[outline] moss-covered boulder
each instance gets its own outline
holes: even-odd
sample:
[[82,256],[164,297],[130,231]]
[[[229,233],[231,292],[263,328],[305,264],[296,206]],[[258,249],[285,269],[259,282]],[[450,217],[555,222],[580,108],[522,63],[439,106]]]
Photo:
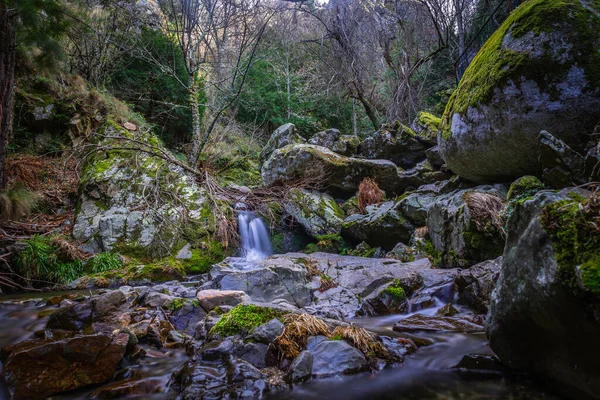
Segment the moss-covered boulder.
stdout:
[[437,142],[437,136],[439,132],[442,122],[441,118],[434,115],[430,113],[421,111],[423,112],[419,112],[417,116],[411,125],[411,129],[418,135],[420,139],[431,145],[435,145]]
[[517,205],[506,225],[508,235],[499,278],[492,296],[486,329],[491,347],[506,367],[530,371],[560,386],[567,398],[600,398],[600,366],[594,344],[600,334],[600,235],[596,222],[599,214],[597,197],[583,190],[566,189],[559,192],[541,191],[529,200]]
[[306,143],[306,140],[299,135],[296,130],[295,125],[291,123],[287,123],[277,128],[270,137],[261,154],[261,158],[265,160],[276,150],[291,144],[299,144]]
[[529,0],[516,9],[490,38],[472,61],[447,106],[438,140],[441,152],[449,168],[462,177],[480,183],[506,181],[528,174],[538,175],[542,172],[536,158],[537,136],[544,128],[578,152],[582,151],[600,115],[600,2],[572,0]]
[[435,252],[439,254],[439,267],[447,268],[454,267],[470,267],[479,262],[496,258],[501,255],[504,247],[504,238],[502,228],[503,223],[502,214],[504,207],[503,203],[506,192],[504,187],[497,188],[492,186],[480,186],[472,189],[459,190],[437,197],[433,203],[428,207],[426,222],[428,230]]
[[308,142],[310,144],[321,146],[325,147],[339,154],[350,156],[353,156],[356,152],[360,143],[360,141],[358,137],[350,135],[342,135],[340,131],[336,129],[329,129],[317,133],[310,138]]
[[135,140],[147,146],[154,146],[155,151],[165,151],[157,138],[149,134],[131,132],[112,122],[108,122],[100,131],[100,140],[94,144],[97,150],[85,162],[79,184],[79,195],[72,236],[83,243],[86,249],[95,252],[117,249],[125,254],[136,256],[162,256],[172,254],[189,242],[193,248],[205,248],[212,243],[212,235],[216,233],[218,226],[212,204],[208,200],[206,192],[182,167],[169,163],[163,159],[143,151],[114,149],[137,145],[127,139]]
[[273,152],[271,156],[262,166],[262,180],[265,185],[278,185],[301,181],[320,183],[328,193],[355,193],[364,178],[369,177],[374,178],[380,188],[388,193],[400,192],[404,186],[398,179],[402,171],[393,162],[386,160],[369,160],[342,156],[324,147],[305,144],[297,144],[284,147]]
[[293,189],[290,193],[289,200],[285,203],[284,208],[299,224],[303,226],[307,233],[315,238],[324,235],[335,235],[340,233],[345,214],[330,195],[311,190],[301,189]]

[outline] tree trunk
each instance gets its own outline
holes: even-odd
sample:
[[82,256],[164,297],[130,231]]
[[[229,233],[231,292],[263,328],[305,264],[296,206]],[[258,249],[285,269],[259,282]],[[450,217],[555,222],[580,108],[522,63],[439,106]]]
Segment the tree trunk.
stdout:
[[366,114],[375,130],[378,130],[380,126],[379,125],[376,114],[372,106],[368,100],[364,97],[360,91],[357,91],[357,96],[362,105],[365,110]]
[[8,141],[12,131],[13,111],[14,75],[16,60],[16,44],[15,29],[10,11],[7,5],[0,2],[0,189],[4,189],[6,185],[6,181],[5,166]]
[[189,95],[190,107],[192,115],[192,130],[193,134],[192,141],[192,148],[188,157],[188,163],[195,169],[198,158],[199,158],[200,146],[202,140],[201,123],[199,100],[199,95],[200,89],[196,79],[195,74],[190,74],[188,79],[189,85]]

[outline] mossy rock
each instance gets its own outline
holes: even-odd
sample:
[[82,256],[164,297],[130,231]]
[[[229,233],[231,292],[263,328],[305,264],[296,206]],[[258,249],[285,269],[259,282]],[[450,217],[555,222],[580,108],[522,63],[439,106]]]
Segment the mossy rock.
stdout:
[[285,210],[301,225],[302,225],[308,234],[316,238],[323,235],[336,235],[340,234],[343,221],[345,214],[336,202],[332,196],[312,190],[302,189],[291,189],[289,199],[284,205]]
[[541,130],[547,130],[575,150],[581,152],[600,117],[600,8],[600,1],[558,0],[528,0],[516,9],[489,39],[471,62],[446,108],[439,137],[439,147],[448,167],[463,178],[480,183],[509,181],[523,175],[539,175],[541,169],[537,160],[537,136]]
[[283,312],[271,308],[258,306],[250,304],[248,305],[239,305],[235,307],[230,311],[224,315],[210,331],[209,334],[214,335],[218,335],[224,337],[238,335],[248,335],[256,328],[275,318],[281,317]]

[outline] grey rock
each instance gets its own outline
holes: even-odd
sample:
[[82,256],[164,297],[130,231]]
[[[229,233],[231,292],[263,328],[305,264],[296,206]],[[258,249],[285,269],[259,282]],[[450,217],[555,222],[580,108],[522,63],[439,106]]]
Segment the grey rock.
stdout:
[[402,262],[409,262],[414,261],[417,253],[414,249],[408,246],[401,242],[399,242],[393,247],[391,251],[386,254],[386,258],[393,258],[398,260]]
[[338,340],[328,340],[320,343],[312,350],[313,360],[312,374],[317,377],[321,377],[344,374],[350,374],[364,371],[368,369],[368,364],[363,354],[359,351],[344,341]]
[[269,344],[248,342],[235,346],[233,353],[234,356],[251,364],[255,367],[261,369],[266,367],[266,358],[269,347]]
[[404,217],[398,210],[399,204],[389,201],[378,205],[371,205],[366,207],[365,214],[358,214],[352,215],[346,218],[343,224],[343,232],[346,234],[359,241],[364,241],[372,246],[379,246],[390,249],[399,241],[404,241],[408,242],[410,236],[414,230],[414,226],[408,221]]
[[187,243],[177,252],[176,257],[178,259],[188,259],[192,258],[193,255],[192,254],[191,247],[189,243]]
[[540,224],[540,215],[544,206],[569,198],[574,192],[580,196],[589,196],[589,192],[576,189],[565,189],[559,192],[545,191],[538,192],[533,199],[517,206],[507,222],[508,235],[499,278],[491,297],[490,309],[486,323],[486,331],[492,350],[508,368],[527,370],[556,383],[570,398],[600,398],[600,372],[596,352],[589,347],[600,336],[600,302],[596,299],[578,296],[571,287],[563,283],[553,248],[552,238]]
[[308,379],[311,377],[313,365],[314,358],[311,352],[307,350],[303,351],[295,358],[290,367],[286,377],[290,383],[295,383],[303,381]]
[[427,215],[429,209],[436,199],[435,195],[420,193],[411,193],[399,202],[399,208],[403,216],[416,226],[418,227],[426,225]]
[[355,193],[364,178],[369,177],[375,179],[381,189],[389,193],[400,192],[403,188],[399,178],[401,170],[392,162],[387,160],[370,160],[342,156],[324,147],[305,144],[297,144],[284,147],[273,152],[269,159],[263,164],[261,173],[264,186],[279,185],[299,180],[318,180],[326,188],[328,193],[338,192],[343,193]]
[[[438,137],[440,149],[449,168],[462,177],[478,183],[510,181],[523,175],[538,175],[542,172],[537,159],[537,135],[543,129],[552,129],[552,134],[580,153],[600,116],[600,92],[597,85],[598,74],[595,70],[596,62],[592,60],[598,55],[600,38],[595,33],[590,37],[577,28],[583,24],[593,24],[600,12],[598,5],[587,2],[568,2],[552,8],[542,7],[524,7],[514,12],[514,17],[504,23],[498,30],[503,37],[495,37],[496,45],[484,46],[477,57],[480,62],[477,66],[467,70],[443,118],[444,123]],[[481,71],[494,70],[501,56],[499,52],[512,54],[511,58],[518,61],[518,66],[508,62],[502,73],[476,75]],[[531,21],[550,21],[553,15],[564,16],[548,31],[539,33],[537,24],[524,25]],[[475,90],[484,87],[490,88],[478,98],[473,98]],[[586,53],[585,61],[580,57]]]
[[288,198],[290,199],[284,203],[284,208],[299,224],[303,226],[308,234],[315,237],[327,234],[340,234],[344,217],[344,213],[334,200],[330,195],[311,190],[303,189],[291,189]]
[[419,162],[425,159],[425,150],[427,146],[420,141],[414,131],[407,127],[402,125],[397,130],[391,129],[381,129],[363,140],[359,147],[358,152],[360,156],[370,159],[385,159],[390,161],[403,168],[409,168],[413,167]]
[[432,167],[436,168],[441,168],[445,163],[438,146],[435,146],[430,148],[425,151],[426,157]]
[[488,313],[489,304],[491,295],[496,285],[502,264],[502,257],[496,258],[498,259],[485,261],[474,266],[459,273],[455,281],[458,288],[458,303],[463,304],[468,306],[477,312],[484,314]]
[[296,131],[295,125],[288,123],[279,127],[274,131],[261,154],[261,159],[265,160],[276,150],[291,144],[297,144],[306,143],[305,139],[299,136]]
[[201,307],[208,311],[215,309],[216,307],[229,306],[235,306],[249,301],[250,299],[248,295],[243,291],[229,290],[212,290],[204,290],[198,291],[196,297],[199,302]]
[[469,267],[474,264],[486,260],[496,258],[501,255],[504,247],[504,240],[503,235],[499,228],[491,223],[491,219],[487,216],[485,221],[480,221],[484,226],[489,221],[489,232],[480,232],[472,215],[472,205],[467,201],[468,197],[478,193],[496,197],[498,202],[502,202],[506,196],[506,187],[479,186],[472,189],[459,190],[437,197],[434,203],[429,208],[426,221],[429,235],[436,250],[441,252],[441,267]]
[[539,156],[538,160],[543,171],[542,174],[543,181],[550,187],[560,189],[574,184],[583,182],[581,176],[584,171],[584,158],[572,149],[564,142],[546,131],[541,131],[538,138],[539,144]]
[[207,314],[204,308],[196,306],[196,305],[193,301],[188,299],[183,304],[181,308],[171,313],[170,319],[175,328],[189,335],[193,335],[197,324],[204,319]]
[[261,343],[271,344],[284,330],[284,326],[282,322],[275,318],[268,322],[258,327],[253,331],[252,336],[253,339]]

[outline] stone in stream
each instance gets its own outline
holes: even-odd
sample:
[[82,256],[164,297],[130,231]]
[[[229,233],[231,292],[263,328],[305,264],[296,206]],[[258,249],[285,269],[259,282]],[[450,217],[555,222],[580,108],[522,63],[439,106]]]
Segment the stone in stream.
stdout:
[[311,352],[313,356],[312,374],[317,377],[323,377],[335,375],[357,373],[368,369],[368,363],[364,356],[361,352],[342,340],[325,340],[315,346]]
[[502,257],[496,258],[498,259],[485,261],[465,270],[461,270],[455,280],[458,290],[458,303],[468,306],[478,313],[487,314],[491,295],[496,285],[499,276],[502,263]]
[[428,316],[420,314],[416,314],[399,321],[393,326],[393,330],[399,332],[429,331],[436,332],[481,332],[484,330],[481,319],[465,316]]
[[308,350],[304,350],[295,358],[290,367],[286,378],[290,383],[295,383],[300,382],[306,380],[310,378],[312,373],[314,358],[312,353]]
[[489,373],[500,374],[506,371],[496,356],[489,354],[467,354],[455,365],[451,368],[461,370],[467,372]]
[[4,364],[3,377],[13,398],[18,399],[38,399],[45,398],[54,394],[64,392],[91,385],[105,382],[111,379],[125,352],[129,337],[124,332],[115,336],[106,334],[79,336],[57,341],[25,341],[13,346],[5,347],[2,351],[2,359]]
[[138,379],[130,378],[104,386],[94,391],[89,397],[93,399],[114,399],[153,394],[163,392],[165,383],[162,378],[156,378]]

